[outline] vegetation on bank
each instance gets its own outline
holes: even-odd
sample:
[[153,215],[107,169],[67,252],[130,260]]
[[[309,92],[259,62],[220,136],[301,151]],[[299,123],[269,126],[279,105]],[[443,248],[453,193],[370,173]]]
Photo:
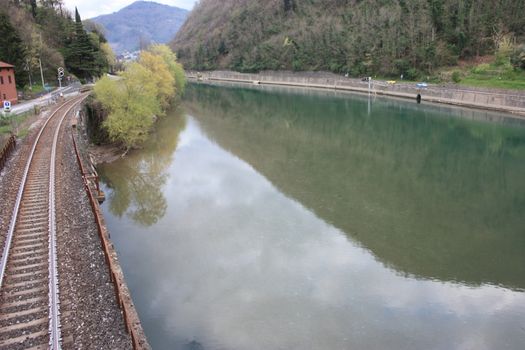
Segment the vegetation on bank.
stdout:
[[[27,112],[15,115],[5,114],[0,114],[0,140],[7,139],[9,135],[14,134],[18,137],[22,138],[26,136],[29,131],[30,126],[32,121],[32,117],[39,113],[39,108],[35,107],[34,109]],[[3,147],[0,143],[0,149]]]
[[77,10],[74,16],[66,9],[62,0],[47,1],[25,0],[0,0],[0,60],[15,65],[15,78],[19,88],[31,86],[36,82],[41,83],[41,67],[45,82],[54,85],[58,85],[57,76],[57,67],[65,67],[67,76],[72,75],[83,81],[90,80],[110,70],[114,57],[110,47],[102,31],[96,28],[87,31]]
[[183,93],[186,82],[183,68],[170,48],[165,45],[152,45],[147,50],[142,51],[137,62],[130,63],[125,69],[116,76],[111,77],[107,76],[99,80],[95,85],[94,90],[96,99],[101,105],[106,115],[101,122],[102,128],[106,131],[110,141],[120,143],[128,150],[141,144],[148,136],[149,132],[153,126],[156,118],[164,116],[166,109],[173,105]]
[[171,44],[183,64],[190,69],[203,70],[228,69],[244,72],[252,72],[264,70],[329,71],[355,76],[374,75],[415,80],[429,76],[438,79],[441,67],[454,67],[458,62],[503,51],[515,71],[524,69],[525,46],[519,44],[525,42],[525,3],[521,0],[493,0],[477,2],[462,0],[310,0],[306,1],[290,0],[270,0],[266,1],[246,0],[200,0]]

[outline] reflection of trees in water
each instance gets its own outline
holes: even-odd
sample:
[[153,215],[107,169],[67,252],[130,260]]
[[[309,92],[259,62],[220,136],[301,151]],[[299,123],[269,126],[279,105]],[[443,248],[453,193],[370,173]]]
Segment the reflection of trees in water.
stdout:
[[112,190],[108,198],[110,211],[115,215],[120,217],[126,215],[139,224],[146,226],[150,226],[156,223],[166,214],[167,202],[162,192],[162,188],[166,182],[168,175],[165,170],[172,162],[173,155],[178,143],[178,136],[185,126],[185,119],[178,109],[159,122],[157,129],[146,143],[143,149],[132,152],[122,159],[110,164],[106,164],[100,167],[100,172],[103,180]]
[[119,171],[115,174],[111,174],[111,179],[105,179],[113,190],[109,198],[109,208],[113,214],[120,217],[125,214],[141,225],[149,226],[155,223],[164,216],[167,206],[166,200],[161,192],[161,188],[167,177],[165,174],[160,174],[153,171],[146,165],[136,167],[126,164],[119,167]]
[[222,146],[249,163],[283,192],[299,201],[326,221],[336,226],[368,248],[382,261],[404,272],[430,278],[465,281],[475,283],[489,282],[515,287],[525,287],[525,258],[523,251],[523,228],[525,224],[525,162],[525,129],[447,117],[435,111],[392,101],[374,103],[371,115],[367,114],[367,100],[267,93],[257,90],[220,88],[206,86],[190,87],[187,92],[186,107],[192,111],[208,134]]

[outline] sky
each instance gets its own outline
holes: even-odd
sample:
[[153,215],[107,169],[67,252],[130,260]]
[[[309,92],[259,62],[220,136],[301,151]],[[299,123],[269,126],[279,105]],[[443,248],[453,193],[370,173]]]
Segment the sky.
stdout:
[[[73,12],[74,12],[75,5],[77,7],[82,19],[88,19],[99,15],[113,13],[136,1],[137,0],[109,0],[111,1],[103,0],[65,0],[64,2],[67,8]],[[191,10],[194,4],[198,0],[155,0],[155,2],[169,5]]]

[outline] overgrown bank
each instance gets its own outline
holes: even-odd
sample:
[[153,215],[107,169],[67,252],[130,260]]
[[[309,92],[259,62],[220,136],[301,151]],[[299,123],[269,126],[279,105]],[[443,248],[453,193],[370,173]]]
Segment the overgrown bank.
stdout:
[[94,96],[86,105],[88,133],[95,144],[102,144],[110,142],[118,144],[127,151],[132,148],[136,147],[146,140],[157,119],[163,117],[167,109],[177,105],[184,90],[186,82],[184,71],[182,65],[178,63],[175,54],[166,45],[153,45],[141,53],[137,62],[130,63],[125,69],[116,76],[106,76],[96,83],[94,89]]

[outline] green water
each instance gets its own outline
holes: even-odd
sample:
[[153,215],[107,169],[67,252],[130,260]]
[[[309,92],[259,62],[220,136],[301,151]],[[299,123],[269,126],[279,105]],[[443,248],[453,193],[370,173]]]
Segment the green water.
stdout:
[[296,90],[189,85],[183,107],[166,118],[145,148],[100,169],[108,197],[103,209],[145,329],[155,349],[522,349],[525,340],[525,123],[494,114],[378,98]]

